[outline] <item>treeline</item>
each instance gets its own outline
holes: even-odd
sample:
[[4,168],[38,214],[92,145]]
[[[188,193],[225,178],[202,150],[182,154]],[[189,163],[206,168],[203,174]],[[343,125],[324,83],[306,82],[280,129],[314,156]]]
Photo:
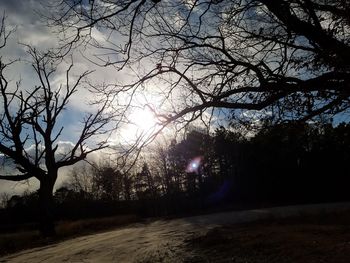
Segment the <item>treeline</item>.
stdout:
[[[315,202],[342,201],[350,199],[350,192],[348,188],[350,184],[350,124],[341,124],[335,127],[329,124],[293,124],[289,123],[263,129],[252,137],[244,137],[240,133],[221,128],[217,129],[213,135],[207,135],[197,131],[189,132],[181,142],[172,141],[169,146],[157,146],[148,151],[147,157],[133,171],[126,173],[106,161],[92,167],[85,166],[73,169],[70,175],[70,181],[63,187],[57,190],[55,194],[57,216],[61,218],[106,215],[125,213],[135,213],[146,216],[179,214],[205,210],[216,210],[230,208],[240,208]],[[20,205],[22,212],[26,204],[12,198],[8,202],[8,209],[13,210]],[[27,204],[34,205],[36,192],[26,196]]]

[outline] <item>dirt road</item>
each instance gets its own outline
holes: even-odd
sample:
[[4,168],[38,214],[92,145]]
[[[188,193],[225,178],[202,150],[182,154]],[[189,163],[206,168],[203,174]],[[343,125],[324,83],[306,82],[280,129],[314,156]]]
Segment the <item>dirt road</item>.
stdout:
[[0,262],[24,262],[28,263],[37,262],[191,262],[196,256],[186,248],[186,240],[204,234],[209,230],[220,225],[254,221],[256,220],[272,218],[281,218],[299,215],[309,215],[324,212],[328,212],[346,210],[350,209],[350,203],[338,203],[334,204],[310,205],[300,206],[280,207],[265,209],[234,212],[220,213],[165,221],[161,220],[143,224],[135,224],[124,228],[97,234],[85,236],[44,247],[23,251],[15,254],[0,258]]

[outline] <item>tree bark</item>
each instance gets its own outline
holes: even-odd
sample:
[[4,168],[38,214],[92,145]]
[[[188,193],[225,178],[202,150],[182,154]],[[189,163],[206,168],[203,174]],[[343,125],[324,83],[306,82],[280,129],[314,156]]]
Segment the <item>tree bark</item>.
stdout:
[[47,237],[55,236],[56,234],[54,222],[54,211],[53,213],[54,208],[53,189],[57,176],[52,176],[46,175],[40,182],[39,196],[40,208],[40,231],[42,235],[42,236]]

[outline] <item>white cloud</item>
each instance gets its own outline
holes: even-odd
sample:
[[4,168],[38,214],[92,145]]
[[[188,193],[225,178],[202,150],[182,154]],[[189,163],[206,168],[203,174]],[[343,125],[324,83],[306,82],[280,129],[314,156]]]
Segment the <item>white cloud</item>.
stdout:
[[[32,191],[36,191],[39,187],[39,181],[34,178],[26,181],[18,182],[13,182],[4,180],[0,180],[0,193],[7,193],[11,195],[20,194],[27,190]],[[59,175],[57,181],[55,185],[55,189],[57,189],[63,185],[69,178],[69,173],[73,167],[84,165],[84,161],[82,161],[77,163],[73,166],[62,167],[59,171]],[[4,164],[0,168],[0,174],[14,175],[19,173],[18,172],[13,164],[11,160],[4,159],[4,155],[0,154],[0,162]],[[69,153],[72,149],[74,145],[71,141],[59,141],[57,150],[56,155],[57,160],[61,158],[63,154]],[[109,153],[105,151],[98,152],[94,152],[88,155],[87,161],[91,163],[97,163],[107,158],[111,158]],[[26,148],[26,153],[34,155],[35,153],[35,147],[36,146],[32,145]]]

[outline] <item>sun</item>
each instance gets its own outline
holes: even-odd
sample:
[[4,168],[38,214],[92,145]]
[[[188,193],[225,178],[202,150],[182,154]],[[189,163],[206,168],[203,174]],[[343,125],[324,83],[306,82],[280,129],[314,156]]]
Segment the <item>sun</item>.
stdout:
[[159,125],[156,118],[151,110],[147,108],[135,108],[132,113],[128,116],[128,120],[127,124],[124,129],[122,134],[125,140],[130,142],[135,140],[142,136],[143,137],[150,136],[156,130]]
[[142,132],[147,132],[154,127],[157,123],[154,115],[149,109],[145,108],[143,109],[138,109],[133,112],[130,116],[130,124],[134,126],[136,126],[134,127]]

